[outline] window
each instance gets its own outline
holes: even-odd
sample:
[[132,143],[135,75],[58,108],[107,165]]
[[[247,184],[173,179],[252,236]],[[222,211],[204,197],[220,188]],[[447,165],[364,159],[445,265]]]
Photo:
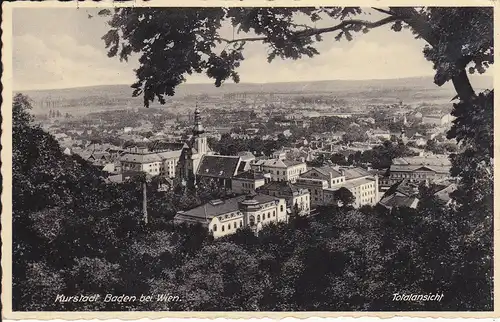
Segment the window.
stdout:
[[268,212],[268,220],[270,217],[270,212]]
[[240,220],[240,228],[243,227],[243,222],[244,221]]
[[275,217],[275,211],[273,209],[273,217]]
[[260,222],[260,215],[257,215],[257,222]]
[[223,224],[222,226],[222,232],[226,231],[225,230],[225,226]]
[[237,223],[235,221],[233,227],[234,225],[234,229],[238,228],[237,227]]
[[231,224],[229,222],[228,226],[228,230],[231,230]]
[[283,212],[284,210],[283,209],[283,205],[280,205],[280,211]]
[[213,226],[213,231],[216,232],[217,230],[217,226],[215,223]]

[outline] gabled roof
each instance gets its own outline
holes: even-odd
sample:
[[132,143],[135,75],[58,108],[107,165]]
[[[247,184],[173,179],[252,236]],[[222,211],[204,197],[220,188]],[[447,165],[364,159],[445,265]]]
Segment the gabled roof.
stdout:
[[433,155],[429,156],[421,156],[401,158],[397,158],[392,161],[391,171],[415,171],[419,169],[426,168],[430,170],[434,171],[438,173],[448,173],[451,166],[451,162],[447,155]]
[[370,173],[365,170],[361,168],[356,168],[358,167],[354,168],[343,168],[344,172],[344,175],[346,180],[350,180],[358,178],[365,177],[370,175]]
[[379,203],[381,205],[387,209],[397,208],[400,207],[404,207],[415,208],[419,201],[419,199],[415,197],[408,197],[402,196],[390,195],[390,196],[382,198]]
[[201,176],[205,176],[221,178],[231,178],[238,173],[237,172],[240,162],[240,156],[232,156],[210,155],[204,155],[201,160],[198,168],[197,175]]
[[328,176],[332,175],[333,178],[342,177],[342,174],[334,168],[330,166],[321,166],[323,167],[312,168],[315,169],[324,175]]
[[418,192],[418,187],[410,182],[408,179],[404,179],[394,184],[387,190],[383,196],[384,198],[389,196],[392,195],[404,196],[409,197],[416,195],[417,190]]

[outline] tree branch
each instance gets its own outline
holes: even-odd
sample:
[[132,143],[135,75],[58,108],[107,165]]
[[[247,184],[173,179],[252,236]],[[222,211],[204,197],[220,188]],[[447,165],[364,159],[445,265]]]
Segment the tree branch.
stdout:
[[[406,23],[412,28],[430,45],[435,48],[439,46],[439,37],[429,24],[424,16],[418,13],[414,8],[402,7],[390,7],[390,10],[399,16]],[[473,89],[465,69],[467,65],[473,58],[469,56],[464,56],[454,62],[453,62],[458,72],[450,78],[460,99],[465,101],[470,99],[476,95]],[[443,84],[438,84],[436,85],[440,86]]]
[[[339,24],[334,26],[323,28],[314,28],[306,29],[298,31],[292,33],[292,37],[300,38],[309,37],[321,34],[345,29],[351,26],[360,26],[368,28],[376,28],[401,19],[397,16],[390,16],[375,22],[373,22],[362,20],[344,20]],[[266,36],[261,37],[256,37],[240,38],[231,40],[219,37],[215,39],[227,43],[229,44],[238,42],[261,41],[265,41],[270,39]]]
[[385,14],[393,16],[395,14],[392,11],[379,8],[373,7],[372,8],[372,9],[382,13],[386,13]]

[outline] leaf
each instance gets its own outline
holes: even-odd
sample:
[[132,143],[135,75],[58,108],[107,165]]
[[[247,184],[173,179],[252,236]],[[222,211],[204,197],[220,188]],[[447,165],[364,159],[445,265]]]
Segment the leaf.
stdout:
[[353,39],[352,35],[347,29],[345,32],[346,39],[349,41],[352,41]]
[[111,15],[111,11],[108,9],[103,9],[99,11],[98,14],[100,16],[109,16]]
[[340,41],[344,33],[342,30],[340,33],[335,36],[335,39],[336,41]]

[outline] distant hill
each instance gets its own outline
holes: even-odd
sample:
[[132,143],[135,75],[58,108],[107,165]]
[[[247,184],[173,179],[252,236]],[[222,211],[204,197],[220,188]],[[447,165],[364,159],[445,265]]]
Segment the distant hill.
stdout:
[[[416,77],[411,78],[376,80],[353,80],[305,81],[260,84],[252,83],[227,83],[218,88],[211,84],[183,84],[178,87],[174,99],[178,99],[191,95],[221,96],[225,94],[238,93],[255,93],[310,94],[319,93],[331,95],[348,100],[375,100],[380,99],[401,100],[405,102],[432,101],[448,101],[456,94],[450,82],[441,87],[435,86],[432,77]],[[34,100],[37,109],[49,110],[52,105],[54,108],[101,109],[116,107],[128,108],[142,106],[142,97],[133,98],[131,86],[123,85],[104,85],[97,86],[48,90],[22,91]],[[493,84],[492,76],[476,76],[472,75],[471,80],[476,90],[492,88]]]

